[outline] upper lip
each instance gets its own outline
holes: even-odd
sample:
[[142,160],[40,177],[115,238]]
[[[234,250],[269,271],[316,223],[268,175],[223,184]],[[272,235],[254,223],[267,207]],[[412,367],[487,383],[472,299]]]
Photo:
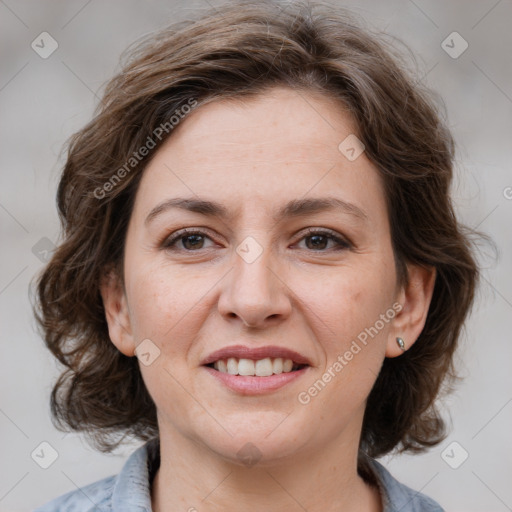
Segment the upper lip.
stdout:
[[201,365],[207,365],[222,359],[227,359],[231,357],[240,359],[244,358],[247,359],[258,360],[266,358],[276,358],[291,359],[294,363],[299,364],[311,365],[310,361],[304,356],[297,352],[284,347],[275,346],[249,347],[241,345],[235,345],[222,348],[211,353],[201,361]]

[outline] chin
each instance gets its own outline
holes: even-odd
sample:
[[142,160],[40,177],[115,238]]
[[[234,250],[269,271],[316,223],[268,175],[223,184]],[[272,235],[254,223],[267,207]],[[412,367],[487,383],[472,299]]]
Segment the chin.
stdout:
[[259,424],[250,426],[246,425],[225,425],[226,430],[232,433],[232,437],[223,430],[220,437],[204,438],[200,441],[216,454],[227,461],[244,467],[263,466],[269,466],[277,464],[290,458],[302,451],[306,442],[304,438],[305,432],[304,428],[296,430],[295,428],[291,430],[289,425],[285,425],[282,414],[278,421],[274,421],[276,416],[272,414],[272,421],[262,422],[260,418]]

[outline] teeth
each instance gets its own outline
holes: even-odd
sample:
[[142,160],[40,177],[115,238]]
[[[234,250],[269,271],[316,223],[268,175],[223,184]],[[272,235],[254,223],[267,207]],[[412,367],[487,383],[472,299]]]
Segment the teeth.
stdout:
[[275,374],[279,374],[283,372],[283,359],[281,358],[275,358],[273,362],[273,373]]
[[238,363],[238,371],[239,375],[243,375],[248,376],[255,375],[255,364],[253,360],[247,359],[240,359]]
[[254,365],[255,369],[255,375],[258,376],[269,376],[273,374],[273,366],[272,361],[270,358],[266,358],[261,360],[256,361]]
[[290,359],[287,359],[283,360],[283,372],[288,372],[292,371],[293,365],[293,361]]
[[239,359],[231,357],[226,360],[219,360],[214,363],[214,368],[219,371],[224,373],[228,373],[232,375],[253,376],[265,377],[274,374],[287,373],[292,371],[294,365],[292,359],[274,358],[276,359],[266,358],[256,361],[249,359]]
[[236,375],[238,374],[238,363],[237,359],[233,358],[228,358],[227,363],[227,371],[229,374]]

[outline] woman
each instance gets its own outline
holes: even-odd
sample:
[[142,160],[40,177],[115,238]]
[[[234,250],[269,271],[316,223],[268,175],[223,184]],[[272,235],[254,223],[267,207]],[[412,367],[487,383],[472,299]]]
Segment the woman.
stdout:
[[73,137],[57,195],[63,227],[63,240],[38,282],[39,318],[48,348],[67,367],[52,391],[51,408],[58,426],[86,432],[101,451],[111,452],[128,434],[147,442],[130,456],[121,473],[55,499],[37,510],[187,511],[250,510],[439,511],[440,505],[395,480],[375,459],[394,450],[420,452],[444,439],[444,424],[434,405],[442,384],[453,377],[452,359],[462,326],[473,302],[478,273],[468,232],[455,217],[449,192],[455,144],[428,94],[408,74],[391,48],[341,9],[317,4],[232,3],[154,34],[133,49],[121,72],[109,83],[94,120]]

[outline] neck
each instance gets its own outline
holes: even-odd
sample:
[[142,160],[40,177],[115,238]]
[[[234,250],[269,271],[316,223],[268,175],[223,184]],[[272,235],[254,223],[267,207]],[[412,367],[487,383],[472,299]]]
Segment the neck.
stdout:
[[310,512],[325,512],[343,510],[347,512],[357,511],[382,512],[382,505],[378,490],[367,484],[357,473],[357,450],[340,440],[333,451],[331,445],[324,450],[301,450],[300,454],[280,461],[247,467],[222,458],[207,448],[188,439],[161,430],[160,441],[161,464],[155,476],[152,487],[152,511],[157,512],[170,512],[176,510],[195,512],[226,512],[242,510],[249,512],[264,510],[271,512],[306,510]]

